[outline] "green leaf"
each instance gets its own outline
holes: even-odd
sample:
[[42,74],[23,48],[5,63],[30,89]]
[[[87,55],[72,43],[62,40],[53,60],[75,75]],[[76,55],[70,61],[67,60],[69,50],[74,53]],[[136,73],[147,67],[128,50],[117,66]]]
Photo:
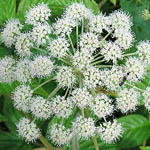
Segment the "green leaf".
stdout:
[[52,12],[52,15],[55,16],[61,15],[66,7],[70,5],[74,2],[80,2],[84,1],[83,2],[86,6],[87,7],[92,9],[95,14],[97,14],[99,11],[99,9],[95,1],[93,0],[22,0],[19,5],[18,10],[18,12],[17,13],[20,18],[24,19],[25,12],[30,8],[28,7],[34,6],[32,5],[37,5],[37,4],[42,2],[47,3]]
[[3,150],[31,150],[31,146],[29,144],[25,144],[17,135],[10,133],[1,133],[0,136],[0,149]]
[[150,150],[150,147],[140,147],[141,150]]
[[150,21],[148,20],[149,21],[144,21],[144,18],[143,20],[141,13],[142,15],[142,11],[148,7],[150,7],[150,5],[149,0],[142,0],[142,2],[136,3],[135,0],[121,0],[120,3],[122,9],[130,13],[130,15],[133,17],[133,21],[134,25],[133,24],[133,29],[136,35],[136,40],[138,41],[142,40],[149,39],[150,31],[149,29],[150,25]]
[[117,0],[110,0],[111,4],[112,3],[115,7],[117,3]]
[[6,121],[8,119],[6,117],[1,114],[0,115],[0,123]]
[[16,0],[0,0],[0,25],[2,25],[6,20],[10,18],[14,18],[16,13]]
[[20,84],[17,82],[13,82],[12,84],[2,83],[0,83],[0,94],[7,95],[8,95]]
[[0,47],[0,57],[5,57],[3,56],[10,55],[11,54],[11,50],[3,47]]
[[119,145],[125,148],[132,146],[134,146],[141,145],[149,136],[150,138],[150,124],[147,119],[148,118],[146,118],[141,115],[128,115],[126,116],[119,119],[118,118],[118,122],[122,123],[122,124],[124,131],[123,138],[122,136],[120,143],[119,141]]
[[5,98],[4,100],[3,113],[7,119],[5,122],[6,125],[11,132],[16,132],[16,125],[19,121],[21,117],[23,117],[22,113],[15,109],[14,105],[13,107],[13,102],[9,97],[5,96],[4,98]]

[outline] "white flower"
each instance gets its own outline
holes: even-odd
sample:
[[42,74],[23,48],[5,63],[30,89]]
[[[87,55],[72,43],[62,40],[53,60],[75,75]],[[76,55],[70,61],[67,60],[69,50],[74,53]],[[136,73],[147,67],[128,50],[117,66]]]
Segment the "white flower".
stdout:
[[15,75],[17,80],[20,82],[24,83],[32,81],[31,80],[31,75],[29,69],[29,64],[31,63],[30,60],[26,59],[22,60],[19,60],[16,65]]
[[145,66],[142,61],[135,57],[129,57],[127,61],[126,62],[125,67],[124,65],[124,70],[127,75],[127,80],[131,81],[136,82],[139,80],[140,80],[144,77],[145,71]]
[[83,73],[84,77],[83,82],[84,86],[88,87],[89,89],[92,88],[96,88],[98,84],[99,86],[101,84],[100,77],[101,79],[100,74],[100,73],[99,69],[92,66],[88,66],[87,70],[84,72]]
[[30,37],[30,33],[21,33],[17,38],[15,46],[17,54],[21,57],[31,56],[29,55],[31,55],[30,48],[33,47],[33,44]]
[[23,85],[18,86],[16,89],[15,89],[13,93],[12,98],[14,102],[14,106],[19,110],[22,110],[24,112],[28,112],[30,108],[30,106],[33,101],[32,96],[33,92],[29,86]]
[[147,39],[146,41],[142,41],[138,44],[137,49],[137,54],[141,57],[139,58],[143,61],[141,62],[145,62],[144,63],[149,65],[150,63],[150,43]]
[[15,79],[14,73],[15,67],[14,69],[15,61],[12,57],[6,56],[0,59],[0,82],[12,83]]
[[18,19],[11,19],[7,21],[4,29],[2,32],[2,41],[5,45],[5,46],[10,48],[10,46],[11,48],[13,44],[14,45],[16,41],[16,37],[20,34],[20,30],[24,27],[23,26]]
[[39,24],[34,27],[33,28],[31,33],[31,37],[36,46],[39,47],[41,45],[45,45],[48,40],[50,39],[49,35],[51,34],[51,26],[48,24]]
[[50,135],[49,137],[55,144],[60,146],[65,144],[69,144],[71,140],[73,135],[71,129],[66,129],[64,125],[55,123],[56,124],[53,124],[50,130]]
[[104,118],[109,115],[109,116],[113,113],[114,109],[113,105],[111,103],[112,100],[107,96],[103,94],[102,95],[98,95],[94,98],[94,102],[92,102],[90,103],[90,107],[93,111],[96,116],[98,116],[98,118]]
[[118,10],[114,11],[111,15],[110,13],[110,17],[112,28],[112,29],[123,28],[130,29],[132,25],[133,25],[131,20],[130,15],[125,12],[121,10]]
[[118,120],[113,120],[112,124],[109,120],[109,122],[106,122],[99,126],[101,127],[98,128],[98,132],[100,136],[103,141],[109,144],[114,142],[118,140],[122,135],[123,130],[121,124],[116,121]]
[[116,38],[115,43],[121,47],[125,50],[131,48],[133,46],[134,38],[134,34],[131,32],[132,31],[125,28],[118,28],[116,29],[115,30],[113,34],[113,37]]
[[57,80],[60,86],[65,87],[70,87],[75,83],[76,79],[75,75],[74,75],[71,67],[63,66],[58,70],[56,77],[56,81]]
[[82,116],[78,116],[80,117],[77,117],[75,121],[74,121],[72,126],[73,130],[74,133],[78,135],[79,138],[87,139],[95,135],[96,128],[94,124],[94,120],[93,119],[89,117],[90,118],[83,118]]
[[79,22],[83,20],[84,19],[90,19],[90,18],[92,15],[92,11],[90,9],[86,8],[84,4],[80,3],[73,3],[72,5],[68,6],[65,12],[65,16],[69,18],[70,19],[77,21],[75,22],[79,21]]
[[40,96],[37,96],[32,98],[33,104],[32,102],[31,107],[30,109],[32,113],[36,118],[43,119],[48,119],[52,114],[52,108],[51,103],[47,100]]
[[96,49],[97,47],[98,49],[99,45],[98,35],[95,35],[95,34],[91,32],[86,32],[88,33],[83,33],[80,38],[80,43],[79,44],[83,52],[84,51],[89,52],[89,53],[93,53]]
[[119,66],[112,66],[112,69],[108,70],[110,69],[105,69],[102,71],[100,71],[101,81],[103,82],[103,86],[104,86],[110,90],[114,91],[115,90],[119,90],[120,88],[120,84],[122,81],[125,74],[123,72],[122,68]]
[[40,129],[36,127],[36,124],[32,121],[31,121],[28,119],[24,117],[24,118],[21,119],[17,125],[17,129],[19,136],[20,136],[25,139],[25,141],[29,143],[30,142],[35,142],[40,136]]
[[66,34],[69,35],[71,35],[69,34],[73,31],[72,30],[76,25],[74,21],[74,20],[71,19],[63,16],[63,17],[57,20],[56,23],[53,24],[54,29],[54,33],[57,35],[65,36]]
[[67,51],[69,51],[70,44],[69,43],[66,39],[67,38],[62,37],[58,37],[58,38],[50,42],[49,45],[48,49],[50,50],[53,57],[56,57],[61,58],[67,55]]
[[73,90],[72,95],[72,100],[78,107],[82,109],[88,106],[89,104],[93,99],[92,95],[90,94],[86,88],[80,89],[82,88],[75,88],[77,89]]
[[76,51],[74,55],[73,57],[72,55],[72,62],[73,66],[77,67],[77,69],[79,69],[81,71],[85,70],[91,63],[94,58],[93,57],[90,53],[83,50],[81,51]]
[[53,99],[52,103],[52,107],[54,114],[58,117],[67,118],[72,114],[73,104],[70,98],[65,99],[64,95],[63,97],[59,96],[57,96],[57,97]]
[[39,3],[38,5],[33,7],[34,8],[30,8],[27,12],[25,18],[26,16],[26,20],[25,23],[33,25],[37,25],[39,23],[45,23],[47,20],[48,22],[48,20],[51,15],[51,11],[48,7],[48,5],[43,3]]
[[137,106],[139,102],[138,103],[138,99],[140,95],[140,94],[132,88],[133,89],[129,89],[125,88],[124,89],[118,92],[118,96],[120,96],[116,98],[116,107],[120,110],[121,110],[122,113],[126,113],[130,111],[134,111],[136,110],[136,106]]
[[33,61],[30,62],[29,67],[30,72],[33,78],[34,77],[38,77],[38,78],[42,77],[46,77],[50,76],[53,69],[54,68],[53,63],[50,59],[49,57],[45,56],[38,56],[36,57],[35,57]]
[[114,64],[115,63],[116,64],[118,59],[122,59],[123,58],[122,55],[122,50],[118,45],[113,42],[108,42],[104,44],[102,49],[101,50],[101,55],[104,55],[104,60],[108,61],[112,60]]
[[145,106],[148,111],[150,111],[150,87],[145,88],[147,89],[142,93],[142,95],[144,98],[144,100],[143,101]]
[[99,34],[103,32],[103,28],[105,30],[110,30],[108,24],[109,26],[110,22],[109,18],[101,13],[100,13],[96,16],[91,17],[91,19],[88,24],[89,25],[89,29],[91,32],[98,33]]

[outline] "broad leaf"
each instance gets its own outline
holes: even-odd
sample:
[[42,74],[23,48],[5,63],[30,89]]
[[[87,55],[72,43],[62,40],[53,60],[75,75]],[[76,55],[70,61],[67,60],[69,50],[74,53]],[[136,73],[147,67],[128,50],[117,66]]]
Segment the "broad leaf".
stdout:
[[136,0],[122,0],[120,1],[121,7],[122,9],[130,13],[130,14],[133,18],[134,26],[133,24],[133,29],[136,35],[136,40],[138,41],[142,40],[149,39],[150,32],[149,28],[150,26],[150,22],[149,20],[145,21],[142,17],[142,11],[147,8],[150,7],[150,3],[149,0],[142,0],[140,3],[140,0],[137,4],[135,1]]
[[31,146],[29,144],[25,144],[17,135],[10,133],[12,134],[8,133],[1,133],[0,136],[0,149],[3,150],[31,150]]
[[14,18],[15,17],[16,9],[16,0],[0,0],[0,25],[1,25],[7,20],[10,18]]

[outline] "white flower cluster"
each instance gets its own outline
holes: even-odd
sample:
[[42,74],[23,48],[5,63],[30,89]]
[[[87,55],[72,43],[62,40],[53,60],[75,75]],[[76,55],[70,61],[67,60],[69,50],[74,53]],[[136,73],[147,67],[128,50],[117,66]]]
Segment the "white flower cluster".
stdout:
[[[137,47],[137,52],[129,54],[126,50],[132,47],[134,40],[134,35],[131,30],[132,24],[130,16],[123,11],[119,10],[114,12],[107,16],[101,13],[94,15],[92,11],[85,7],[83,3],[75,3],[67,7],[63,15],[54,22],[49,23],[49,18],[51,15],[51,11],[46,4],[42,3],[29,9],[25,17],[25,23],[32,25],[30,29],[24,29],[22,24],[17,20],[9,20],[6,24],[2,33],[2,40],[6,47],[15,47],[14,53],[14,58],[9,56],[0,59],[0,82],[11,83],[16,80],[21,83],[14,91],[12,97],[15,107],[19,110],[26,113],[30,113],[34,119],[51,119],[51,116],[55,116],[59,121],[52,124],[49,133],[51,141],[55,144],[61,146],[65,144],[69,144],[74,135],[78,135],[80,139],[88,139],[98,134],[105,143],[112,143],[121,137],[123,130],[121,124],[116,120],[110,121],[108,116],[113,116],[114,111],[119,110],[123,113],[127,113],[135,110],[139,102],[140,93],[133,87],[132,83],[139,81],[144,78],[147,66],[150,64],[150,41],[144,41],[140,42]],[[17,125],[19,134],[28,142],[32,142],[39,138],[40,134],[40,129],[36,128],[36,124],[28,119],[24,118]],[[148,87],[143,94],[145,107],[150,111],[150,90]],[[57,88],[53,90],[48,90],[51,86],[46,86],[37,92],[35,91],[52,80],[56,80]],[[72,121],[69,129],[64,122],[70,119],[76,110],[80,110]],[[47,98],[40,93],[46,89],[46,91],[52,91]],[[32,90],[34,82],[41,83]],[[100,120],[101,124],[97,127],[96,120]],[[136,55],[130,57],[130,55]]]
[[0,82],[12,83],[15,79],[14,75],[15,67],[14,69],[15,61],[12,57],[5,56],[5,57],[0,59]]
[[85,118],[81,116],[80,116],[78,117],[77,117],[75,121],[73,123],[73,132],[79,136],[80,138],[87,139],[90,137],[94,136],[96,131],[96,126],[95,128],[94,120],[91,118]]
[[29,143],[30,142],[35,142],[40,136],[40,129],[37,128],[35,123],[26,118],[22,118],[17,125],[18,133],[19,135],[25,139],[25,141]]
[[64,125],[60,124],[55,124],[57,123],[53,124],[50,130],[50,135],[49,137],[55,144],[60,146],[65,144],[69,144],[71,140],[73,135],[71,130],[70,129],[66,129]]
[[115,141],[120,137],[123,130],[121,124],[116,121],[118,120],[113,120],[112,124],[109,120],[109,122],[106,122],[99,126],[101,127],[98,128],[98,132],[100,136],[103,141],[109,144]]

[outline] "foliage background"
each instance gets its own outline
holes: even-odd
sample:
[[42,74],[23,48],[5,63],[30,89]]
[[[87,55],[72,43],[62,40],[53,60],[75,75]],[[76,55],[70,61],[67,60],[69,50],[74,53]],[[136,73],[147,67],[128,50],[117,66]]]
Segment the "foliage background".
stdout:
[[[95,14],[98,14],[99,9],[103,12],[107,14],[117,9],[122,9],[128,12],[132,17],[134,26],[133,27],[133,31],[135,34],[136,39],[135,46],[138,41],[143,40],[150,40],[150,20],[145,21],[141,16],[143,10],[150,7],[150,0],[103,0],[50,0],[0,0],[0,30],[2,30],[5,23],[9,18],[19,18],[23,23],[24,19],[24,15],[26,11],[29,7],[38,3],[43,2],[47,3],[52,11],[52,16],[51,21],[53,22],[55,17],[61,15],[66,6],[70,5],[73,2],[79,2],[84,1],[85,5],[93,10]],[[100,148],[100,150],[139,150],[137,149],[146,150],[150,150],[150,147],[144,145],[146,140],[148,145],[150,144],[149,140],[150,134],[150,126],[149,115],[144,106],[139,106],[137,111],[133,113],[128,115],[124,115],[119,112],[115,113],[117,117],[120,117],[119,122],[121,122],[125,131],[121,140],[117,144],[113,144],[107,145],[101,142],[99,138],[97,137]],[[19,121],[19,119],[23,116],[21,112],[17,111],[13,106],[11,98],[11,93],[15,88],[19,84],[16,82],[11,85],[0,83],[0,150],[29,150],[36,149],[40,143],[38,142],[33,145],[27,144],[17,136],[15,124]],[[38,95],[47,96],[49,91],[56,86],[54,82],[36,90]],[[147,74],[144,80],[136,84],[137,88],[146,89],[150,82],[150,69],[148,69]],[[80,144],[80,150],[94,150],[93,142],[91,140],[87,141],[82,141]],[[0,39],[0,57],[7,55],[13,54],[12,50],[7,48],[2,44]],[[37,122],[42,128],[46,135],[46,129],[50,126],[52,122],[56,122],[57,118],[53,118],[49,121],[45,122],[39,121]],[[33,88],[41,84],[35,80],[32,84]],[[135,49],[134,47],[128,51],[134,51]],[[142,104],[142,96],[140,102]],[[71,120],[73,116],[69,118]],[[65,123],[68,125],[68,122]],[[68,150],[68,148],[65,149]]]

